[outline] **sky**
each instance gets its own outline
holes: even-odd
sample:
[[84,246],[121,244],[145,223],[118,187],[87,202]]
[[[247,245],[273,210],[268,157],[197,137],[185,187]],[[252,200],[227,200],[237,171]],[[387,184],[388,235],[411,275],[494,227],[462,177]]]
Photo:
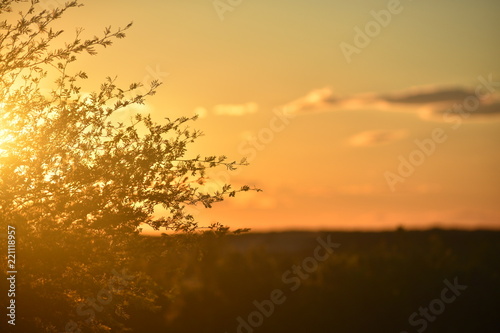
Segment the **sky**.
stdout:
[[[119,27],[134,22],[126,38],[99,52],[98,57],[82,56],[79,65],[86,69],[92,84],[98,84],[107,76],[118,76],[118,83],[145,82],[157,79],[165,82],[140,112],[150,112],[156,120],[198,114],[200,118],[191,126],[206,133],[190,150],[189,154],[226,155],[233,160],[248,159],[251,164],[234,172],[218,171],[210,175],[212,181],[255,186],[264,191],[244,193],[209,209],[191,208],[202,226],[217,221],[235,228],[247,227],[257,231],[296,229],[386,230],[398,228],[419,229],[432,227],[473,229],[480,228],[500,228],[500,60],[500,19],[500,2],[491,0],[328,1],[324,0],[211,0],[169,1],[88,0],[84,7],[72,10],[61,23],[70,39],[76,26],[85,28],[84,37],[99,34],[107,26]],[[59,0],[42,0],[41,5],[51,9]]]

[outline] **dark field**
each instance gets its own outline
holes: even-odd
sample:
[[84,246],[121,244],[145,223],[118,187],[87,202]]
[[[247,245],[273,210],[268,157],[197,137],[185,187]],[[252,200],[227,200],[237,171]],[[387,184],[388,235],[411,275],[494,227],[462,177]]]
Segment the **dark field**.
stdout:
[[[158,284],[170,280],[168,266],[176,262],[186,269],[176,286],[158,300],[159,307],[156,311],[140,309],[133,305],[129,310],[131,316],[128,323],[134,327],[134,332],[304,332],[467,332],[500,333],[500,276],[499,272],[500,232],[431,230],[427,231],[365,232],[330,232],[318,233],[294,232],[215,237],[204,237],[199,248],[171,255],[171,263],[163,263],[152,258],[141,268],[151,273]],[[341,245],[328,252],[318,241],[318,236],[325,244],[328,240]]]
[[[500,232],[484,231],[399,231],[392,232],[290,232],[261,234],[223,235],[208,233],[144,238],[142,244],[134,249],[134,257],[127,269],[103,276],[87,274],[88,278],[72,282],[66,278],[41,285],[41,291],[20,279],[18,303],[18,324],[13,332],[41,333],[34,323],[54,323],[48,332],[77,332],[196,333],[200,332],[241,333],[290,332],[325,333],[394,332],[437,332],[500,333],[500,273],[499,268]],[[92,283],[77,303],[64,302],[69,287],[84,289],[75,283]],[[94,330],[84,326],[91,318],[106,319],[109,325]],[[104,263],[103,272],[111,272],[111,267]],[[58,258],[49,265],[61,266]],[[41,267],[50,268],[46,259]],[[64,257],[67,251],[56,250]],[[78,326],[71,327],[71,321],[77,322]]]

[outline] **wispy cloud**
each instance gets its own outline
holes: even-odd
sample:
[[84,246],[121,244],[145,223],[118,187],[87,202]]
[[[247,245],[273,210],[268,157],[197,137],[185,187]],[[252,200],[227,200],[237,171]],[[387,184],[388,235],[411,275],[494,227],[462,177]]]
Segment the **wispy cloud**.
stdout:
[[213,111],[215,115],[238,116],[242,116],[248,114],[256,113],[258,110],[258,105],[253,102],[242,104],[221,104],[214,106]]
[[459,115],[465,119],[479,119],[500,116],[500,96],[499,92],[478,94],[478,87],[474,89],[455,86],[421,86],[390,93],[376,93],[370,92],[342,97],[334,94],[330,87],[313,90],[304,96],[286,104],[281,107],[284,111],[295,114],[306,114],[320,112],[332,112],[342,110],[370,109],[384,111],[413,112],[423,119],[436,121],[445,120],[445,115]]
[[287,104],[283,106],[283,110],[288,113],[295,114],[314,112],[325,111],[329,110],[336,105],[339,100],[334,94],[331,88],[327,87],[311,91],[306,95]]
[[204,118],[210,115],[221,116],[242,116],[256,113],[259,109],[258,103],[253,102],[247,102],[249,103],[237,104],[219,104],[214,106],[210,109],[202,106],[195,107],[194,113],[200,117],[200,118]]
[[385,144],[399,140],[404,138],[408,136],[408,132],[405,130],[372,130],[358,133],[350,137],[348,141],[350,145],[359,147],[370,146]]
[[447,102],[460,102],[469,96],[474,95],[474,91],[458,87],[414,87],[416,88],[411,88],[404,91],[383,96],[380,96],[380,99],[391,103],[402,104],[412,104],[417,105],[438,103]]
[[208,110],[206,108],[202,107],[198,107],[194,110],[195,116],[196,114],[199,118],[203,118],[207,117],[208,113]]
[[446,116],[459,116],[465,119],[470,118],[468,119],[475,120],[488,119],[494,117],[500,117],[500,101],[493,101],[491,102],[485,102],[481,103],[470,112],[467,111],[467,108],[460,104],[449,107],[443,108],[431,108],[426,111],[421,112],[420,114],[422,118],[432,120],[437,120],[442,119]]

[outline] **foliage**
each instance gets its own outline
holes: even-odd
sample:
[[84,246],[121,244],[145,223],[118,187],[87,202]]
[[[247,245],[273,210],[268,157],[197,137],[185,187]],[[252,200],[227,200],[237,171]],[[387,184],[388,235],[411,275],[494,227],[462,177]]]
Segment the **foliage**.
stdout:
[[[343,232],[321,233],[314,232],[252,233],[224,237],[222,242],[214,237],[206,236],[202,241],[206,250],[201,260],[193,254],[180,258],[190,269],[180,286],[175,300],[161,299],[164,316],[149,312],[132,312],[130,320],[134,332],[160,333],[221,332],[297,332],[321,333],[328,332],[348,333],[369,332],[412,332],[423,331],[421,323],[409,322],[409,317],[423,307],[429,307],[430,302],[441,297],[445,278],[451,282],[457,277],[459,284],[469,287],[429,323],[425,332],[499,332],[498,307],[500,276],[498,272],[498,254],[500,250],[500,231],[457,231],[436,229],[427,231],[371,232]],[[312,257],[318,244],[317,237],[325,239],[329,236],[341,245],[326,261],[318,263],[317,269],[301,270],[308,275],[294,292],[291,280],[283,278],[284,273],[304,264],[306,259]],[[153,259],[142,270],[148,272],[160,282],[172,278]],[[273,311],[266,300],[270,300],[270,293],[277,289],[282,290],[286,299],[282,304],[276,304]],[[238,329],[240,317],[247,322],[263,323],[254,327]],[[258,312],[262,313],[263,320],[259,321]],[[172,253],[171,261],[178,257]],[[260,310],[256,303],[262,304]]]
[[[106,28],[101,36],[83,39],[83,30],[77,30],[75,39],[59,48],[53,46],[64,32],[51,27],[69,9],[80,6],[79,1],[71,1],[54,10],[44,10],[39,1],[1,0],[0,13],[6,20],[0,21],[0,224],[2,230],[7,230],[7,224],[17,227],[19,259],[18,270],[23,272],[18,287],[30,298],[33,309],[26,305],[22,321],[30,325],[37,325],[37,331],[60,331],[70,318],[89,331],[117,330],[120,325],[119,317],[126,317],[126,305],[132,302],[146,306],[154,301],[155,282],[139,272],[129,287],[115,294],[113,305],[92,320],[75,314],[75,308],[102,288],[112,276],[112,269],[118,271],[135,259],[135,251],[144,241],[140,234],[141,224],[147,224],[157,230],[171,230],[191,233],[201,227],[186,210],[187,205],[201,205],[208,207],[238,192],[252,190],[247,186],[234,190],[229,183],[214,191],[208,191],[205,186],[207,169],[218,167],[233,168],[246,164],[246,160],[231,162],[224,156],[186,158],[187,147],[203,134],[186,126],[197,117],[167,120],[163,123],[155,123],[149,115],[137,114],[130,125],[116,121],[115,114],[135,104],[143,104],[146,97],[153,95],[161,83],[154,80],[146,89],[138,82],[121,89],[114,78],[108,78],[97,91],[89,94],[82,93],[81,82],[87,78],[87,73],[75,67],[76,60],[83,52],[95,56],[98,47],[109,47],[113,41],[124,37],[131,24],[119,29]],[[162,254],[168,244],[161,242],[150,253]],[[224,233],[228,228],[215,223],[212,228]],[[167,213],[157,217],[155,212],[161,205]],[[41,309],[40,304],[50,304],[59,311],[51,311],[51,307]],[[17,16],[11,11],[20,9]]]

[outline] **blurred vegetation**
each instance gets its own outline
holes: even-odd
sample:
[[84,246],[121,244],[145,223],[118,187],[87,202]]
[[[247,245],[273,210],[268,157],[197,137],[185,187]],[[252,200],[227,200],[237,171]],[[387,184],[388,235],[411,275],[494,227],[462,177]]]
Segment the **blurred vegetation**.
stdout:
[[[137,245],[128,267],[133,276],[129,283],[122,291],[114,293],[110,302],[94,312],[96,322],[106,322],[106,327],[100,326],[101,331],[149,333],[172,332],[182,333],[203,332],[318,332],[356,333],[361,332],[418,332],[421,326],[410,325],[409,317],[421,307],[429,307],[430,302],[441,297],[445,279],[468,287],[452,303],[446,304],[443,312],[421,332],[474,332],[495,333],[500,331],[498,312],[500,297],[500,272],[498,262],[500,251],[500,232],[488,231],[447,231],[438,229],[426,231],[365,232],[334,232],[330,233],[294,232],[232,235],[216,232],[211,232],[145,237]],[[89,316],[76,313],[78,304],[70,306],[62,301],[60,285],[51,282],[31,287],[23,285],[17,299],[21,332],[42,332],[33,320],[49,318],[58,328],[46,332],[62,332],[69,319],[84,322]],[[306,259],[314,256],[318,237],[342,244],[305,279],[297,290],[292,291],[290,283],[283,280],[283,274]],[[255,328],[238,330],[240,316],[248,323],[248,316],[257,309],[254,303],[269,300],[271,292],[276,289],[282,290],[286,298],[283,304],[275,304],[273,313]],[[85,292],[80,304],[85,304],[84,310],[92,309],[86,303],[88,298],[96,299],[100,291],[108,285],[108,275],[88,275],[89,281],[72,279],[69,273],[63,286],[72,285],[75,290]],[[80,325],[81,332],[91,332],[90,328]],[[57,258],[51,265],[58,267]],[[111,268],[103,266],[103,273]],[[83,283],[93,284],[84,288]]]
[[400,231],[395,232],[335,232],[330,234],[333,241],[342,245],[306,279],[296,291],[290,291],[290,285],[283,282],[282,275],[294,265],[300,265],[305,258],[313,256],[318,236],[325,238],[328,233],[303,233],[299,232],[243,235],[219,238],[210,233],[200,236],[199,244],[204,244],[196,251],[192,249],[181,254],[174,253],[162,260],[140,260],[141,269],[151,275],[156,282],[166,285],[173,278],[167,267],[171,264],[186,267],[185,274],[175,283],[176,288],[158,299],[158,311],[132,310],[128,323],[137,332],[237,332],[239,317],[247,318],[256,308],[253,302],[269,299],[272,290],[282,289],[287,299],[282,305],[276,305],[274,313],[259,327],[254,328],[254,332],[337,332],[341,333],[374,332],[416,332],[422,326],[410,325],[408,319],[413,312],[418,312],[420,307],[428,307],[431,301],[441,296],[445,278],[452,283],[456,277],[459,284],[468,286],[433,322],[429,322],[425,332],[477,332],[492,333],[500,331],[498,312],[500,297],[500,273],[498,259],[500,252],[500,232],[484,231]]

